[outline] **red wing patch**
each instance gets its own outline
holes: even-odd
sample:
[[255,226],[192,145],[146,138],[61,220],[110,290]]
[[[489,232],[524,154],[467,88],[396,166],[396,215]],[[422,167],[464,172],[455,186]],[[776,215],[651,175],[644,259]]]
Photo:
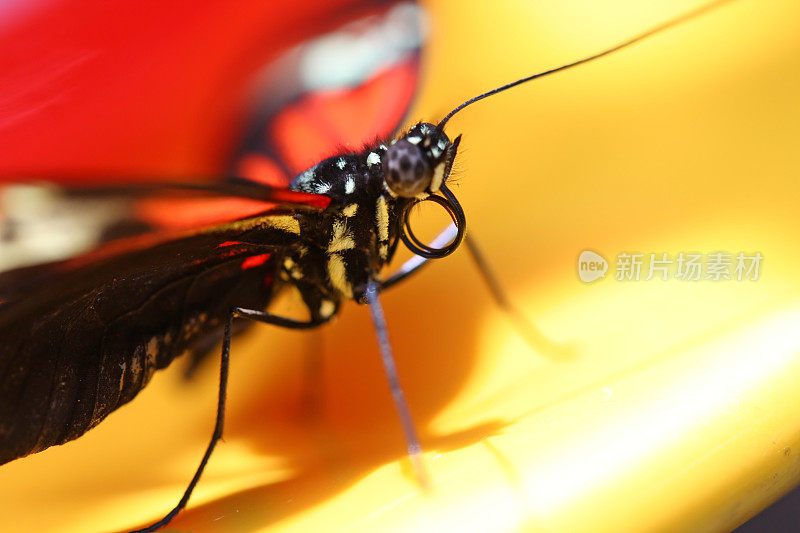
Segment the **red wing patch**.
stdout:
[[271,255],[272,254],[260,254],[253,256],[249,257],[243,261],[241,268],[245,270],[263,265],[267,262]]
[[255,93],[254,114],[233,167],[237,175],[263,183],[286,186],[296,175],[323,159],[335,154],[359,149],[378,138],[387,138],[400,127],[416,93],[419,76],[421,48],[425,39],[425,19],[423,10],[413,2],[395,2],[368,17],[352,22],[329,34],[320,36],[292,49],[265,69]]
[[376,74],[362,85],[351,89],[335,89],[307,94],[298,101],[286,107],[274,120],[269,131],[265,132],[265,143],[274,146],[284,159],[286,165],[292,174],[297,174],[340,149],[354,150],[378,138],[385,138],[393,133],[402,120],[415,93],[418,74],[418,61],[415,57]]

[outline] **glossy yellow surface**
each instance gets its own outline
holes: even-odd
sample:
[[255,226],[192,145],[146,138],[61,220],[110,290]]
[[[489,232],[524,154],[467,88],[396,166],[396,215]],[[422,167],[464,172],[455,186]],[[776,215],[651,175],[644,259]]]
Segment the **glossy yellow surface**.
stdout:
[[[257,327],[234,343],[227,430],[192,501],[172,526],[178,531],[525,531],[538,532],[725,531],[744,521],[800,480],[800,109],[800,5],[794,0],[745,0],[619,54],[479,103],[451,121],[448,132],[464,134],[455,190],[467,212],[469,224],[517,304],[543,334],[532,349],[492,303],[463,251],[385,295],[384,301],[401,376],[425,449],[433,486],[423,491],[413,479],[366,310],[350,304],[335,324],[314,335]],[[194,470],[211,429],[216,393],[216,367],[208,364],[195,382],[183,383],[179,367],[160,374],[141,396],[78,441],[0,468],[0,529],[7,531],[105,531],[139,526],[172,507]],[[503,82],[592,53],[698,3],[686,1],[512,1],[494,4],[474,0],[432,3],[433,35],[424,85],[414,116],[433,120],[465,98]],[[613,263],[618,253],[759,252],[764,256],[758,281],[617,281],[612,274],[588,286],[577,279],[576,260],[584,249],[597,250]],[[311,353],[321,356],[316,378],[306,365]]]

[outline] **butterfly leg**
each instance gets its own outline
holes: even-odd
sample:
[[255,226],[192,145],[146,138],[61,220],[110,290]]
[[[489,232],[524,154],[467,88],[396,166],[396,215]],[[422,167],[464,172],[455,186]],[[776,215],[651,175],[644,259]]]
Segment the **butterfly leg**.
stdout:
[[[386,280],[380,283],[381,290],[385,290],[406,278],[418,272],[431,261],[430,259],[417,255],[415,255],[402,265]],[[443,231],[428,245],[433,248],[440,248],[455,238],[458,232],[456,225],[452,223]]]
[[[521,315],[511,303],[499,282],[497,277],[489,266],[475,239],[467,233],[464,238],[469,253],[480,274],[482,279],[487,286],[494,301],[502,310],[512,315]],[[381,283],[381,289],[385,290],[402,280],[418,272],[429,263],[430,259],[415,255],[405,263],[385,281]],[[440,247],[450,241],[456,235],[457,231],[455,224],[451,224],[431,242],[430,247]]]
[[[489,265],[475,238],[468,233],[463,237],[469,254],[490,294],[495,303],[510,319],[522,337],[536,350],[547,354],[555,358],[565,359],[573,356],[573,348],[555,342],[548,338],[532,323],[525,316],[510,300],[494,272]],[[429,259],[416,255],[407,261],[385,281],[381,283],[381,289],[384,290],[418,272],[429,263]],[[457,230],[455,224],[451,224],[431,242],[430,247],[440,247],[447,244],[455,237]]]
[[378,297],[380,286],[378,282],[370,282],[365,292],[365,296],[369,305],[377,336],[385,372],[387,376],[395,405],[398,412],[406,439],[408,453],[418,479],[423,487],[427,487],[429,483],[427,473],[421,458],[422,450],[403,391],[400,384],[390,342],[388,336],[388,329],[383,310]]
[[217,411],[214,429],[212,436],[199,465],[185,492],[176,506],[162,518],[149,526],[132,532],[133,533],[148,533],[153,532],[167,525],[186,505],[205,468],[208,461],[217,443],[221,439],[223,430],[229,368],[232,323],[234,318],[245,318],[290,329],[310,329],[320,325],[326,321],[318,319],[306,322],[298,321],[260,311],[235,307],[231,310],[225,325],[222,347]]
[[470,256],[496,305],[509,317],[519,333],[531,347],[552,357],[562,359],[572,357],[574,351],[572,347],[560,344],[548,338],[514,305],[503,288],[498,278],[489,265],[475,238],[467,234],[464,239]]

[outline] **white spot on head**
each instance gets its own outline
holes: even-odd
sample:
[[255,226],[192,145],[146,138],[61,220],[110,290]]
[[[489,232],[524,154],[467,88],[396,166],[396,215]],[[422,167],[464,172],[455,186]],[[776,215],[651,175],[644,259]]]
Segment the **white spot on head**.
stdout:
[[331,184],[323,182],[321,182],[314,185],[314,189],[317,194],[323,194],[328,192],[331,188]]
[[447,147],[447,143],[444,139],[440,139],[442,140],[438,141],[437,145],[439,149],[443,150]]
[[325,318],[329,318],[334,314],[336,309],[335,305],[332,301],[328,300],[322,300],[320,304],[319,313],[321,317]]
[[381,160],[379,154],[378,154],[374,152],[370,152],[370,154],[368,155],[366,160],[368,165],[371,166],[377,164],[379,164]]
[[336,163],[339,169],[344,169],[346,165],[346,162],[344,158],[339,158]]
[[441,156],[442,152],[439,148],[435,147],[434,146],[431,150],[431,153],[433,157],[438,159]]
[[355,189],[355,182],[354,178],[351,176],[349,177],[348,177],[345,183],[345,193],[348,194],[352,194]]
[[359,205],[354,203],[347,206],[342,210],[343,215],[347,217],[351,217],[355,215],[357,211]]
[[422,138],[417,136],[410,136],[406,138],[407,141],[413,144],[417,144],[421,142],[422,140]]
[[445,164],[446,163],[442,162],[434,168],[433,174],[430,186],[430,190],[433,192],[437,192],[440,188],[443,180]]
[[376,206],[376,224],[378,232],[379,241],[384,241],[388,240],[388,233],[389,221],[388,206],[385,197],[381,195],[378,198]]
[[378,147],[382,150],[385,151],[388,149],[386,145],[382,144]]
[[430,132],[430,130],[427,124],[422,124],[420,127],[420,131],[422,134],[426,134]]

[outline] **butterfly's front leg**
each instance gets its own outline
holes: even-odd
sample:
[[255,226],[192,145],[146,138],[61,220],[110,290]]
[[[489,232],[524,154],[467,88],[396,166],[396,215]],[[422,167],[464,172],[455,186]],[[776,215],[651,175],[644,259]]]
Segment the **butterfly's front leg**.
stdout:
[[221,354],[217,412],[213,433],[199,465],[186,490],[176,506],[160,520],[144,528],[137,530],[131,533],[143,533],[154,532],[170,523],[173,518],[186,506],[191,495],[198,482],[217,443],[222,437],[223,432],[229,368],[232,325],[235,318],[244,318],[289,329],[310,329],[322,325],[331,318],[322,318],[312,313],[312,319],[308,321],[300,321],[261,311],[237,307],[233,307],[230,312],[225,324]]

